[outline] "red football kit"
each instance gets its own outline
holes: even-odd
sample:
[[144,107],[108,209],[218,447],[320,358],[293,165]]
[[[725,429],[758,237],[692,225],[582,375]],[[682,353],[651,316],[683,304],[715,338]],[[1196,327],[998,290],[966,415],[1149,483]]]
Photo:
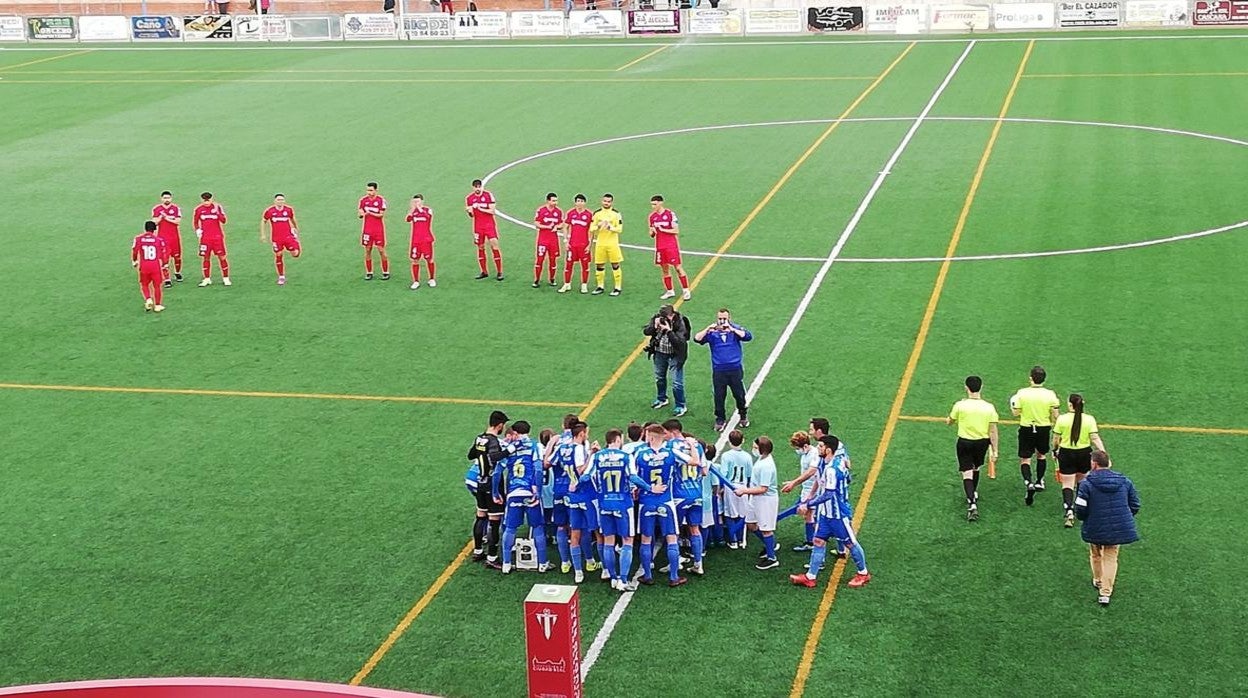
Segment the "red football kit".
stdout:
[[263,219],[270,223],[273,252],[278,253],[285,251],[298,252],[301,248],[297,232],[294,228],[295,215],[293,209],[288,206],[274,206],[269,207],[263,214]]
[[170,254],[175,260],[179,260],[181,255],[181,248],[179,228],[179,224],[166,220],[167,217],[181,219],[180,207],[172,203],[167,205],[158,203],[152,210],[152,218],[156,220],[158,225],[157,233],[165,242]]
[[678,218],[672,210],[667,209],[651,213],[649,217],[649,226],[654,234],[656,255],[655,260],[655,265],[681,265],[681,254],[678,239],[678,235],[672,232],[678,225]]
[[557,230],[563,219],[563,212],[556,206],[543,205],[536,210],[534,217],[537,229],[534,277],[535,284],[540,281],[543,259],[548,261],[550,283],[554,285],[558,258],[560,254],[560,244]]
[[156,304],[160,304],[162,299],[162,289],[163,269],[169,258],[168,249],[162,237],[155,233],[146,232],[134,238],[132,249],[132,262],[138,264],[138,276],[141,290],[145,300],[151,299]]
[[567,211],[564,222],[568,225],[569,233],[568,245],[564,274],[565,285],[571,282],[573,265],[578,262],[581,264],[581,284],[588,284],[590,259],[590,227],[593,217],[593,213],[589,208],[579,209],[574,208]]
[[372,214],[383,214],[387,208],[387,204],[384,198],[378,195],[361,197],[358,208],[365,213],[362,230],[361,245],[367,248],[375,246],[384,247],[386,243],[384,220]]
[[419,261],[424,260],[431,280],[435,279],[436,269],[434,259],[434,246],[435,238],[432,231],[433,210],[428,207],[420,207],[411,212],[406,219],[411,225],[410,253],[412,278],[414,283],[420,282]]
[[211,255],[224,256],[226,252],[223,227],[227,222],[226,214],[222,206],[214,201],[197,206],[193,214],[193,223],[196,230],[200,232],[199,241],[199,256],[204,257]]
[[[473,222],[473,241],[477,248],[477,252],[480,274],[479,278],[484,278],[487,274],[487,264],[484,244],[487,239],[498,240],[495,214],[482,210],[496,204],[496,200],[491,192],[483,190],[479,193],[473,192],[466,197],[465,202],[466,207],[470,209]],[[503,274],[501,253],[496,243],[491,253],[498,278],[502,280]]]

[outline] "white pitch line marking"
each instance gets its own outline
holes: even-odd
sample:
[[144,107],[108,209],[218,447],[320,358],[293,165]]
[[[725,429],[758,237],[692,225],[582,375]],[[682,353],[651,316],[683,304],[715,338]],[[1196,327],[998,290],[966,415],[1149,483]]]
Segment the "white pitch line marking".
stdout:
[[[976,44],[972,39],[953,65],[924,108],[916,118],[883,169],[874,181],[824,261],[780,336],[747,390],[747,404],[757,393],[806,312],[823,281],[853,233],[887,177],[886,172],[891,170],[911,141]],[[586,653],[582,665],[582,681],[596,663],[621,617],[633,598],[635,592],[625,592],[617,601]],[[726,442],[728,434],[738,425],[739,416],[734,412],[715,445],[719,451]]]

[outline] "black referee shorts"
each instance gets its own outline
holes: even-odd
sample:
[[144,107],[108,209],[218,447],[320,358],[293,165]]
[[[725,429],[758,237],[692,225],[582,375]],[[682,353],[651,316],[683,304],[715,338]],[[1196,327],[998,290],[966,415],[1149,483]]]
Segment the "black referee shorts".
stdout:
[[496,503],[492,497],[491,485],[489,483],[483,484],[479,483],[476,495],[476,505],[478,510],[486,512],[489,515],[502,515],[505,510],[503,504]]
[[1082,449],[1061,448],[1058,452],[1059,473],[1064,475],[1085,474],[1089,473],[1091,469],[1091,447],[1081,448]]
[[984,465],[990,444],[990,439],[984,439],[970,440],[959,437],[956,444],[956,449],[959,471],[977,470]]
[[1043,457],[1049,452],[1051,441],[1051,426],[1020,426],[1018,432],[1018,454],[1021,459],[1031,458],[1034,453]]

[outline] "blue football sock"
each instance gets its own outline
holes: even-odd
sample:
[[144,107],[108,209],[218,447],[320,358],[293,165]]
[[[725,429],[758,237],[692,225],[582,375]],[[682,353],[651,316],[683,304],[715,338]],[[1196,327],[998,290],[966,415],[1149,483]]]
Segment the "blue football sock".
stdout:
[[566,527],[560,527],[556,529],[556,541],[561,561],[561,563],[569,563],[571,560],[571,556],[569,544],[569,534]]
[[597,553],[597,559],[605,565],[606,561],[605,552],[605,547],[603,543],[599,542],[595,544],[595,546]]
[[517,530],[509,527],[504,530],[502,538],[502,560],[504,564],[512,564],[513,550],[517,535]]
[[617,561],[615,548],[612,546],[605,546],[602,552],[604,556],[603,562],[607,571],[612,578],[618,578],[617,569]]
[[765,535],[763,538],[763,542],[767,557],[774,560],[777,557],[776,552],[775,539],[775,535]]
[[760,530],[756,529],[753,532],[754,536],[762,543],[765,545],[765,539]]
[[531,534],[533,537],[536,549],[537,560],[540,566],[548,563],[548,555],[545,528],[543,525],[531,526]]
[[579,544],[571,547],[571,560],[573,569],[577,572],[583,572],[583,548]]
[[588,531],[582,531],[580,547],[584,561],[590,561],[594,560],[594,542],[591,533]]
[[816,528],[814,523],[806,523],[805,526],[806,544],[813,544],[813,541]]
[[641,560],[642,576],[648,578],[652,578],[653,552],[653,547],[651,543],[642,542],[641,547]]
[[855,543],[850,549],[850,554],[855,563],[860,574],[865,574],[867,571],[865,556],[865,552],[860,544]]
[[810,563],[808,573],[808,577],[816,578],[825,561],[827,550],[826,546],[815,546],[811,552]]
[[735,532],[734,539],[740,544],[744,544],[746,539],[745,535],[747,526],[744,518],[739,517],[734,520]]
[[845,554],[845,547],[840,541],[836,541],[836,554],[839,556]]
[[621,549],[619,555],[619,579],[622,581],[628,581],[630,576],[633,559],[633,546],[630,544],[625,544]]
[[669,563],[669,578],[674,581],[679,578],[680,552],[679,543],[671,543],[667,545],[667,555]]
[[694,563],[698,564],[702,563],[704,544],[704,540],[703,535],[693,535],[691,538],[691,544]]

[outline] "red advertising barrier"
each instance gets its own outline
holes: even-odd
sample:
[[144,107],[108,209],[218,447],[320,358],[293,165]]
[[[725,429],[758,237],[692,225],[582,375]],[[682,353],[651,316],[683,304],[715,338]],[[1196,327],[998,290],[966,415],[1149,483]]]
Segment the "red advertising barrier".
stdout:
[[41,698],[371,698],[433,698],[423,695],[389,690],[310,682],[285,680],[217,678],[145,679],[71,682],[0,688],[0,696],[37,696]]
[[581,670],[579,597],[575,586],[537,584],[533,587],[525,601],[525,628],[527,655],[528,692],[529,698],[582,698]]
[[1248,0],[1197,0],[1192,16],[1194,25],[1202,26],[1237,25],[1248,25]]

